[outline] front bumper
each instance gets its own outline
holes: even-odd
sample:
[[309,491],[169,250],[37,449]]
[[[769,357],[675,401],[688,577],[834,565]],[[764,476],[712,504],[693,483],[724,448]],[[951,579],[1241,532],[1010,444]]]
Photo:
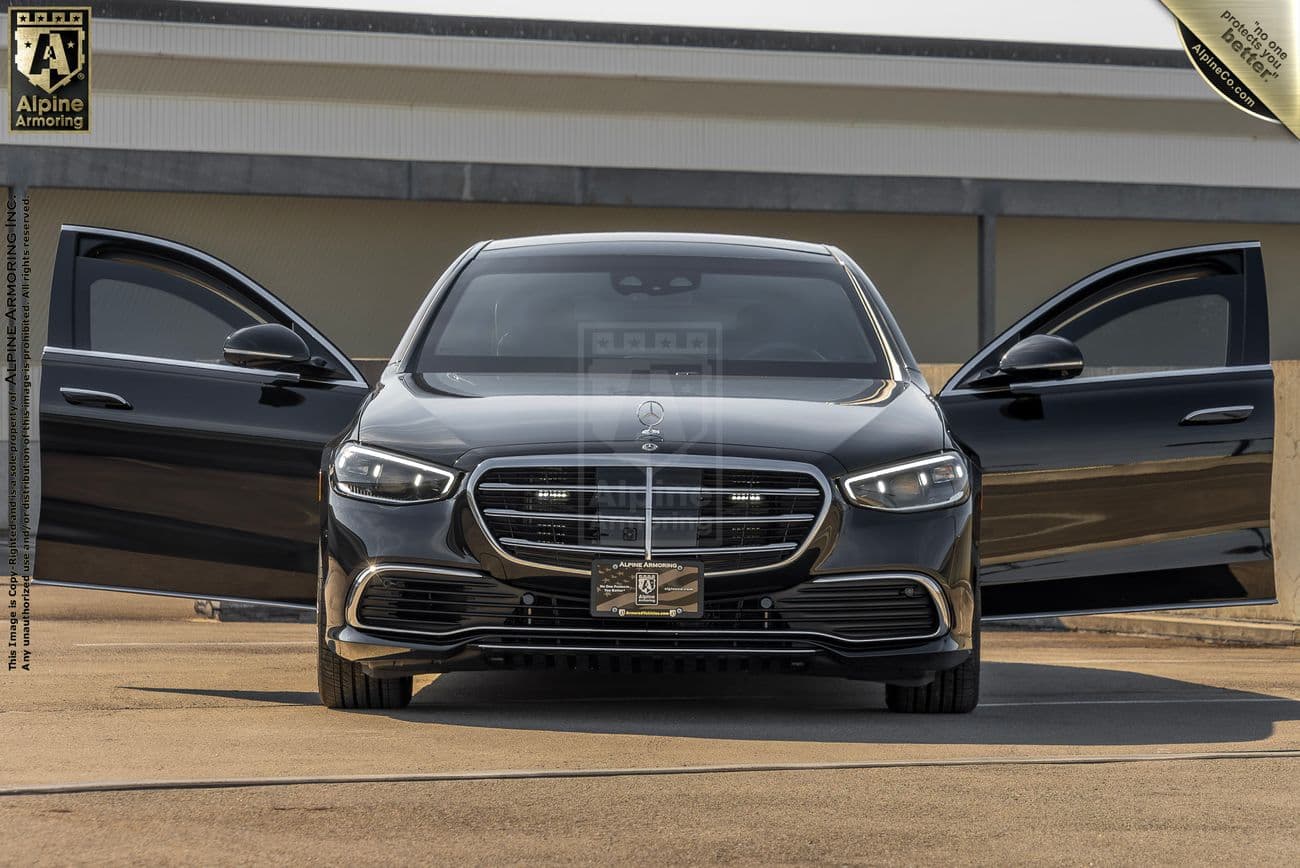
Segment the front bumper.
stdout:
[[441,645],[396,641],[344,626],[327,642],[330,648],[344,658],[363,663],[369,673],[381,678],[433,672],[474,671],[529,668],[640,673],[677,673],[696,672],[757,673],[780,672],[844,677],[903,684],[926,684],[936,673],[960,665],[969,655],[950,634],[919,644],[859,651],[833,650],[813,643],[793,642],[786,648],[737,639],[727,647],[692,647],[691,643],[656,636],[654,643],[596,644],[576,636],[545,645],[522,642],[518,636],[505,639],[486,637]]
[[412,565],[372,564],[353,578],[345,613],[346,628],[334,635],[336,654],[364,663],[374,672],[446,671],[450,669],[542,667],[546,668],[691,671],[717,669],[851,672],[888,662],[912,667],[912,677],[924,677],[937,665],[934,661],[900,664],[894,651],[925,646],[930,654],[959,650],[937,641],[950,636],[952,619],[946,596],[937,581],[920,574],[874,573],[814,578],[791,588],[755,594],[706,595],[705,617],[697,620],[638,621],[592,617],[586,596],[541,580],[505,583],[475,572]]
[[[933,513],[889,514],[847,506],[837,494],[811,543],[798,559],[777,569],[705,579],[706,624],[626,626],[582,613],[589,583],[585,577],[503,562],[486,542],[464,496],[431,504],[389,505],[361,502],[330,495],[326,504],[324,613],[326,641],[332,650],[380,677],[420,673],[532,667],[630,672],[783,671],[921,684],[964,661],[971,651],[974,620],[972,500]],[[405,570],[457,577],[498,602],[496,609],[474,609],[474,599],[449,598],[440,590],[433,596],[468,617],[442,621],[429,627],[368,623],[360,611],[360,595],[372,577]],[[790,602],[806,596],[809,588],[868,586],[899,575],[911,578],[934,601],[937,622],[920,631],[912,621],[892,633],[866,630],[843,607],[827,606],[820,624],[803,609],[791,617]],[[767,597],[779,623],[756,624],[754,606]],[[529,611],[529,597],[551,609],[549,620]]]

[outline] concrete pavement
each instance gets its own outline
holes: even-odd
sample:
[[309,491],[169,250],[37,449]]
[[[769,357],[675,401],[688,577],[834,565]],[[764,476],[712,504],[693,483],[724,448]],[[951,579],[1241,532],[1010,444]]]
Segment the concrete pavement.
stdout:
[[[0,790],[134,781],[143,791],[0,795],[1,862],[137,861],[220,862],[385,859],[399,863],[535,861],[1102,862],[1240,860],[1281,864],[1300,855],[1300,649],[1227,647],[1090,634],[988,633],[983,705],[971,716],[925,718],[888,714],[880,687],[832,679],[487,673],[421,679],[413,707],[398,713],[328,712],[315,702],[312,626],[284,624],[225,624],[192,619],[84,620],[85,612],[46,607],[34,628],[36,670],[2,679]],[[382,784],[355,781],[374,774],[407,779]],[[638,775],[647,768],[685,773]]]

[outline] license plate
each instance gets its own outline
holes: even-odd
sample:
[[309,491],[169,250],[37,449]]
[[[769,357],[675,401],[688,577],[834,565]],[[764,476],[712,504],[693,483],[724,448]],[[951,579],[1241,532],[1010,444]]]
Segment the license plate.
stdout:
[[632,561],[611,559],[594,561],[592,571],[591,613],[599,617],[644,618],[698,618],[702,616],[701,564],[693,562],[667,561]]

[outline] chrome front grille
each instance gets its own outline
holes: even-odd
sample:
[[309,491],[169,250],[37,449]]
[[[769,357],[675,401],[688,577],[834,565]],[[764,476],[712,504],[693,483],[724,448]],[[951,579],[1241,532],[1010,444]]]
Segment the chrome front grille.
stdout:
[[829,505],[829,492],[821,475],[809,466],[785,462],[753,461],[737,466],[711,459],[671,458],[660,463],[610,458],[565,464],[554,459],[500,459],[484,462],[470,483],[474,505],[484,529],[500,552],[517,561],[573,572],[589,572],[593,558],[618,557],[639,560],[673,558],[702,562],[706,573],[718,574],[770,568],[795,558],[803,549]]

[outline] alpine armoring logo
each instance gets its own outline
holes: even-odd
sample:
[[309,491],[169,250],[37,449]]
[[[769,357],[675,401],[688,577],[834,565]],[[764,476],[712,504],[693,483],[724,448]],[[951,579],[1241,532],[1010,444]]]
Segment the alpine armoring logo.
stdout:
[[11,65],[10,70],[10,130],[14,132],[89,132],[90,62],[90,9],[81,7],[12,7],[9,11]]

